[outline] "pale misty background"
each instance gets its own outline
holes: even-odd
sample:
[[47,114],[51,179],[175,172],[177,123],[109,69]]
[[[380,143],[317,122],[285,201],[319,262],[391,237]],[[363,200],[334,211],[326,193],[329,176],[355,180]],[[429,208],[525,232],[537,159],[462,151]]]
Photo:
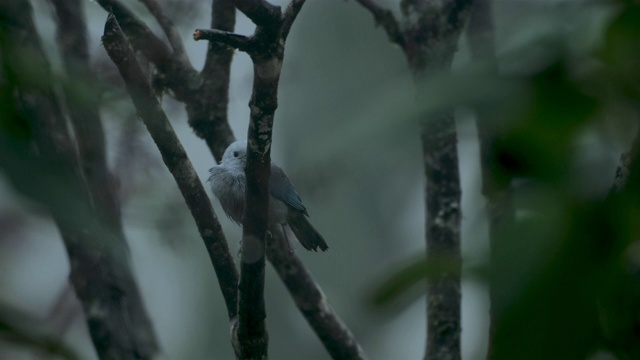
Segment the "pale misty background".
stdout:
[[[425,333],[425,304],[422,296],[408,306],[385,310],[372,308],[368,298],[374,286],[405,261],[424,252],[423,178],[418,124],[402,121],[405,103],[416,96],[403,53],[389,43],[383,30],[375,28],[372,16],[354,1],[332,0],[308,0],[294,25],[287,45],[275,121],[272,160],[284,168],[306,204],[313,224],[325,237],[331,249],[325,253],[310,253],[299,247],[295,249],[323,289],[335,309],[355,335],[371,359],[417,359],[423,356]],[[131,100],[114,96],[103,112],[112,164],[119,172],[123,194],[123,217],[136,276],[162,348],[169,359],[233,359],[226,311],[209,258],[176,186],[142,124],[133,118]],[[0,223],[13,231],[0,232],[0,300],[45,320],[67,283],[68,261],[57,230],[46,214],[14,193],[0,176]],[[558,34],[576,36],[575,46],[590,47],[607,13],[575,1],[505,1],[496,1],[495,12],[499,53],[522,46],[536,37]],[[303,318],[274,271],[267,265],[267,324],[270,338],[269,351],[272,359],[326,359],[330,358]],[[487,237],[484,201],[481,197],[476,132],[471,112],[462,108],[457,112],[463,201],[462,246],[465,259],[476,262],[487,257]],[[482,359],[486,351],[488,324],[488,296],[485,284],[464,279],[462,298],[463,359]],[[207,44],[190,38],[194,29],[209,27],[210,2],[161,2],[178,27],[194,67],[201,69]],[[251,62],[246,54],[236,52],[232,69],[229,116],[236,138],[246,138],[252,77]],[[165,96],[165,109],[203,182],[213,161],[208,149],[188,126],[183,106]],[[106,14],[95,2],[85,2],[93,59],[103,79],[118,77],[99,42]],[[588,185],[598,190],[611,184],[619,149],[602,150],[598,139],[584,139],[594,155],[585,157],[585,164],[602,166],[601,178],[593,178]],[[63,339],[85,359],[96,359],[78,303],[72,300],[64,311],[76,313]],[[55,44],[54,12],[47,1],[35,0],[34,4],[38,28],[55,70],[61,69]],[[227,219],[217,202],[213,201],[233,253],[237,254],[241,229]],[[37,359],[35,354],[1,343],[0,358]],[[160,35],[159,28],[139,2],[125,1]],[[253,32],[251,21],[238,12],[236,31],[245,35]],[[467,63],[466,38],[462,37],[454,68]],[[398,13],[395,1],[386,1]],[[275,2],[286,7],[286,0]]]

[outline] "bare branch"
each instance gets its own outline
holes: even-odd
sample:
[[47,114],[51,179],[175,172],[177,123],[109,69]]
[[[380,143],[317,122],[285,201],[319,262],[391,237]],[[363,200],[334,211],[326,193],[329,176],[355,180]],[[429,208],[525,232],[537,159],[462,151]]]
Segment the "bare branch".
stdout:
[[393,14],[390,10],[381,7],[373,0],[355,0],[369,11],[374,17],[377,26],[382,26],[386,32],[388,37],[391,42],[398,45],[404,49],[406,41],[398,23]]
[[[226,106],[221,106],[218,101],[212,101],[211,96],[214,88],[218,95],[225,87],[217,88],[213,86],[210,79],[203,79],[200,75],[190,64],[171,52],[169,48],[151,32],[152,31],[126,7],[117,0],[97,0],[104,9],[113,13],[134,49],[143,53],[147,59],[157,67],[157,79],[162,79],[162,85],[171,90],[173,96],[179,101],[185,103],[190,125],[198,136],[206,141],[214,157],[219,159],[227,145],[233,141],[233,135],[226,118]],[[214,3],[226,3],[228,0],[219,0]],[[231,61],[229,57],[227,68]],[[220,15],[228,14],[228,11]]]
[[194,40],[207,40],[223,44],[236,49],[247,52],[251,44],[251,38],[247,37],[243,35],[233,33],[214,29],[211,30],[207,29],[196,29],[193,35]]
[[265,0],[225,0],[233,3],[235,7],[248,17],[250,19],[258,26],[269,27],[279,23],[281,19],[281,11],[279,6],[275,6]]
[[154,0],[139,0],[144,3],[149,10],[156,19],[160,25],[168,39],[170,44],[174,51],[178,56],[182,57],[184,61],[188,61],[184,47],[183,43],[172,21],[167,17],[159,4]]
[[192,66],[181,57],[173,53],[165,43],[161,40],[139,19],[125,6],[117,0],[98,0],[99,4],[106,10],[113,13],[134,48],[143,53],[145,57],[157,67],[163,85],[167,88],[171,89],[176,99],[184,102],[193,101],[191,99],[200,82],[199,74]]
[[296,18],[305,2],[305,0],[291,0],[283,16],[283,22],[281,30],[281,38],[285,40],[287,39],[288,35],[293,24]]
[[102,39],[104,46],[112,60],[117,66],[138,112],[157,146],[167,167],[172,174],[189,208],[208,251],[219,281],[220,287],[227,306],[229,317],[232,321],[236,317],[238,275],[224,235],[205,190],[172,127],[156,98],[123,34],[115,17],[111,13],[105,25],[105,31]]
[[[209,41],[205,63],[200,75],[202,79],[201,96],[204,101],[202,109],[206,116],[197,116],[190,120],[190,124],[197,132],[205,134],[204,138],[216,160],[220,160],[224,151],[235,138],[229,129],[228,112],[230,72],[231,64],[234,54],[234,50],[228,46]],[[231,2],[224,0],[212,0],[211,28],[229,32],[234,32],[236,11],[235,7]]]
[[286,240],[277,232],[267,245],[267,257],[292,296],[298,308],[329,353],[333,359],[367,359],[366,355],[353,335],[332,308],[323,292],[299,258],[290,250]]

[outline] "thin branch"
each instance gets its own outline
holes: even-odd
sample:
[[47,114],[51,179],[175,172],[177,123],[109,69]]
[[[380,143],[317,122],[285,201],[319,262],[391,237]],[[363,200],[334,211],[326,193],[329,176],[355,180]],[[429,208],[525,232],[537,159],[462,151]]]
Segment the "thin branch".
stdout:
[[283,16],[283,22],[281,30],[281,38],[285,40],[287,39],[289,33],[291,28],[301,9],[305,2],[305,0],[291,0]]
[[[201,93],[202,103],[202,112],[207,115],[190,118],[190,123],[196,132],[202,133],[215,159],[220,161],[224,151],[235,138],[231,132],[228,119],[229,89],[231,63],[234,55],[234,50],[226,45],[213,42],[209,42],[204,66],[200,74],[202,81]],[[234,32],[236,11],[233,4],[225,0],[212,0],[211,28],[229,32]]]
[[[152,33],[150,29],[125,6],[117,0],[98,0],[101,6],[106,10],[114,14],[134,49],[143,53],[145,57],[157,67],[157,79],[162,79],[162,85],[171,90],[171,94],[179,101],[185,103],[190,126],[194,129],[195,134],[205,140],[213,156],[219,159],[227,145],[233,141],[233,134],[226,119],[226,106],[220,106],[217,100],[212,101],[213,89],[219,95],[224,88],[218,88],[213,86],[210,79],[203,79],[200,75],[189,63],[172,53],[168,47]],[[226,0],[217,0],[216,3],[226,3]],[[221,16],[230,13],[226,10]],[[217,6],[224,9],[224,4]],[[230,65],[230,56],[228,62],[226,66]]]
[[238,275],[224,235],[205,190],[163,110],[154,95],[115,17],[110,14],[105,25],[105,31],[102,39],[104,46],[112,60],[117,66],[138,112],[157,146],[167,167],[172,174],[189,208],[208,251],[219,281],[220,286],[227,308],[229,317],[232,321],[236,315]]
[[389,39],[393,44],[397,44],[404,49],[406,41],[403,33],[400,28],[399,24],[391,10],[385,9],[380,6],[373,0],[355,0],[373,14],[376,26],[382,26],[386,32]]
[[333,359],[367,359],[366,355],[351,332],[334,311],[320,287],[306,268],[303,263],[289,247],[286,241],[280,234],[276,232],[267,245],[267,255],[270,262],[287,288],[298,308]]
[[207,40],[223,44],[228,46],[242,51],[247,52],[251,44],[251,38],[246,36],[225,31],[213,29],[196,29],[193,35],[193,39],[197,41],[200,40]]
[[[444,271],[429,279],[427,286],[427,333],[425,355],[425,360],[440,359],[461,359],[461,313],[461,288],[460,269],[462,264],[460,247],[461,195],[460,175],[458,166],[457,139],[455,120],[453,108],[423,120],[421,134],[425,181],[425,216],[427,259],[438,260],[443,257],[455,259],[450,270]],[[410,19],[411,27],[405,31],[403,48],[415,81],[418,85],[418,95],[421,95],[421,84],[437,73],[450,70],[457,47],[458,40],[468,18],[471,7],[471,0],[456,0],[443,3],[403,0],[400,5],[405,18]]]
[[98,0],[99,4],[107,11],[113,13],[134,48],[138,51],[142,52],[146,58],[156,66],[163,85],[171,90],[176,99],[186,103],[190,101],[201,80],[197,71],[186,61],[181,57],[173,53],[169,47],[161,40],[139,19],[125,6],[117,0]]
[[181,57],[184,61],[188,61],[182,40],[173,23],[165,14],[160,5],[154,0],[139,0],[144,3],[160,25],[164,32],[171,46],[176,54]]
[[281,11],[279,6],[275,6],[264,0],[225,0],[232,2],[234,6],[254,22],[257,26],[270,27],[279,23],[281,15]]

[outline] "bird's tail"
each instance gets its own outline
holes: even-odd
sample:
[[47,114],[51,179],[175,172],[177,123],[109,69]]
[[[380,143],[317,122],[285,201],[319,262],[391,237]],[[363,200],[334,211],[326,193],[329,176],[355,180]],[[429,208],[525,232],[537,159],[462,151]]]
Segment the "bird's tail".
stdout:
[[294,233],[305,249],[310,250],[317,251],[318,247],[322,251],[328,250],[328,246],[322,236],[310,223],[305,215],[301,213],[292,214],[288,219],[288,223]]

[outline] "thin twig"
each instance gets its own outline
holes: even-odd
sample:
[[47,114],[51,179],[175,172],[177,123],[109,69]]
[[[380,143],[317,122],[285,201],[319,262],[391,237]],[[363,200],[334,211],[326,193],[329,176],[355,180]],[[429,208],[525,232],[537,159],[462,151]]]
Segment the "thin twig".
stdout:
[[382,26],[386,32],[388,37],[391,42],[398,45],[403,48],[405,47],[405,38],[395,17],[391,11],[380,6],[373,0],[355,0],[369,11],[374,17],[377,26]]
[[115,17],[111,13],[105,25],[105,31],[102,39],[104,46],[112,60],[117,66],[138,112],[157,146],[167,167],[172,174],[189,208],[208,251],[219,281],[220,287],[227,306],[229,318],[233,320],[236,315],[237,291],[238,277],[234,262],[221,228],[205,190],[163,110],[154,95],[150,85],[147,81]]
[[176,54],[181,57],[186,61],[188,61],[182,40],[173,23],[165,14],[160,5],[154,0],[139,0],[144,3],[160,25],[164,32],[171,46]]
[[251,44],[251,38],[246,36],[224,31],[213,29],[196,29],[193,35],[193,39],[197,41],[200,40],[207,40],[223,44],[239,50],[247,52]]
[[291,0],[283,16],[283,22],[281,30],[281,35],[280,35],[283,40],[286,40],[291,28],[301,9],[305,2],[305,0]]

